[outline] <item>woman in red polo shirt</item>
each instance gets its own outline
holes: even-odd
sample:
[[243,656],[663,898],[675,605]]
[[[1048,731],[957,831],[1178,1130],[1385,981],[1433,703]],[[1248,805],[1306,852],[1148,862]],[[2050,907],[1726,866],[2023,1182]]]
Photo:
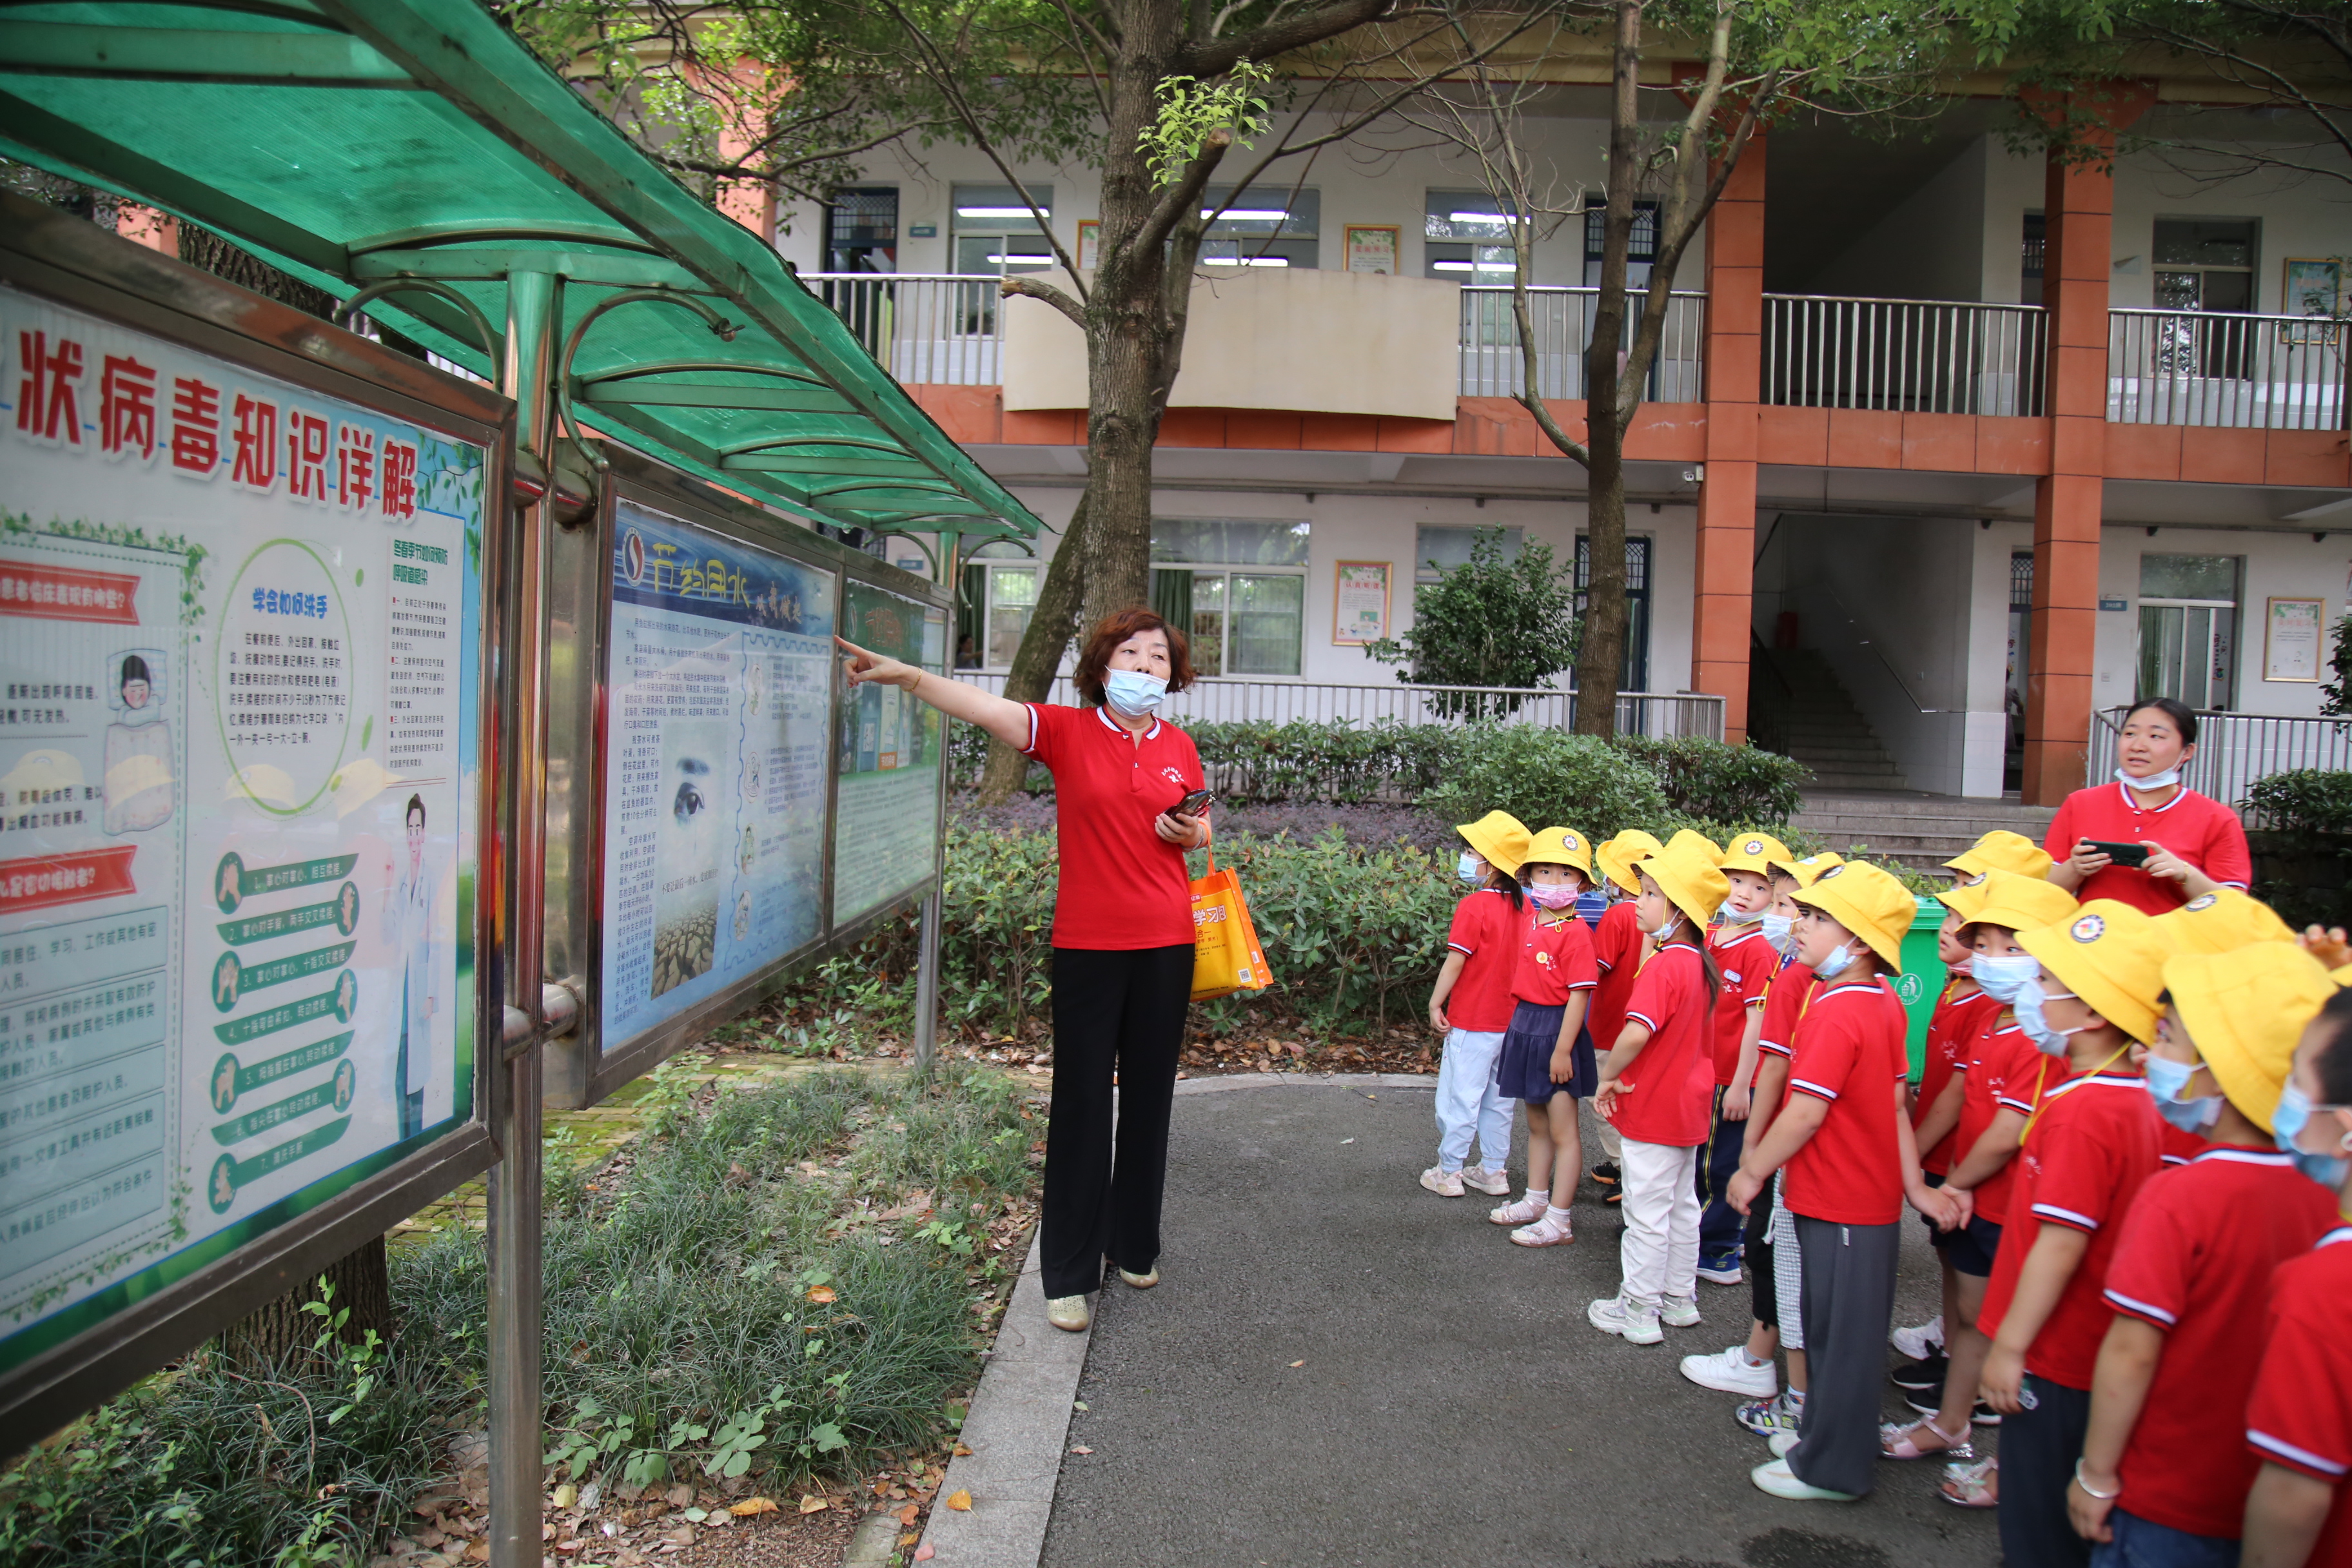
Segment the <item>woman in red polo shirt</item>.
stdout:
[[[2045,847],[2053,862],[2046,879],[2084,902],[2108,898],[2153,915],[2162,914],[2222,887],[2246,889],[2251,879],[2251,856],[2243,827],[2232,809],[2179,784],[2179,767],[2195,753],[2198,727],[2196,714],[2176,700],[2143,700],[2126,713],[2119,741],[2116,779],[2074,792],[2062,804],[2052,823]],[[2142,867],[2120,866],[2099,844],[2137,844],[2147,852]]]
[[[1088,1326],[1087,1294],[1100,1287],[1106,1256],[1132,1288],[1155,1285],[1168,1129],[1179,1047],[1190,998],[1194,943],[1185,851],[1209,842],[1206,816],[1181,816],[1171,809],[1203,781],[1193,742],[1155,713],[1166,695],[1184,689],[1193,677],[1183,636],[1146,607],[1107,616],[1084,646],[1073,679],[1087,707],[1022,704],[835,639],[846,653],[847,681],[892,683],[950,716],[973,724],[1045,764],[1055,776],[1060,871],[1053,940],[1054,1094],[1051,1101],[1041,1221],[1041,1265],[1050,1321],[1074,1332]],[[1113,1073],[1121,1095],[1114,1135]]]

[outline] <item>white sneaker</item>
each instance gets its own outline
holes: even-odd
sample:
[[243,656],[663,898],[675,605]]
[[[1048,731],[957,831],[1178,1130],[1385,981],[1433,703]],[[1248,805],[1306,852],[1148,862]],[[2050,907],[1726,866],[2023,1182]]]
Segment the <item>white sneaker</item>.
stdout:
[[1687,1328],[1698,1325],[1703,1321],[1694,1298],[1662,1297],[1658,1316],[1661,1322],[1667,1326],[1678,1328]]
[[1785,1458],[1776,1458],[1751,1470],[1751,1479],[1758,1488],[1774,1496],[1792,1500],[1822,1500],[1849,1502],[1856,1501],[1859,1494],[1848,1494],[1811,1486],[1796,1477]]
[[1890,1344],[1900,1353],[1915,1361],[1927,1361],[1942,1352],[1945,1342],[1943,1317],[1939,1314],[1927,1323],[1916,1326],[1895,1328],[1889,1334]]
[[1509,1240],[1517,1245],[1529,1247],[1545,1247],[1572,1243],[1574,1238],[1570,1226],[1556,1222],[1547,1213],[1530,1223],[1510,1232]]
[[1620,1336],[1632,1344],[1656,1344],[1664,1341],[1658,1315],[1654,1310],[1628,1302],[1621,1296],[1594,1300],[1588,1306],[1588,1321],[1599,1330]]
[[1487,1217],[1495,1226],[1523,1226],[1541,1218],[1549,1205],[1547,1201],[1539,1201],[1530,1198],[1523,1198],[1517,1202],[1491,1208]]
[[1465,1194],[1464,1172],[1446,1172],[1433,1166],[1420,1174],[1419,1183],[1422,1187],[1441,1196],[1459,1198]]
[[1798,1433],[1782,1432],[1773,1434],[1768,1440],[1768,1447],[1776,1458],[1784,1458],[1801,1441]]
[[1492,1196],[1507,1197],[1511,1191],[1511,1184],[1507,1170],[1488,1170],[1481,1165],[1465,1166],[1460,1174],[1465,1186]]
[[1679,1369],[1685,1377],[1702,1387],[1759,1398],[1771,1398],[1778,1394],[1777,1369],[1772,1362],[1750,1363],[1742,1345],[1734,1345],[1716,1354],[1690,1354],[1682,1359]]
[[1738,1286],[1744,1281],[1739,1260],[1736,1258],[1726,1266],[1711,1266],[1704,1261],[1696,1268],[1696,1278],[1711,1283],[1726,1286]]

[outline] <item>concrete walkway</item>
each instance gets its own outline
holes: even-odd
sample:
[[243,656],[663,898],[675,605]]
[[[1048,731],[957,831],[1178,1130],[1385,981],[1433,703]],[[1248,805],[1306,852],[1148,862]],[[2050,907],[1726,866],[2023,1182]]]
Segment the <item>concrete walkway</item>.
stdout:
[[[1992,1517],[1954,1509],[1933,1495],[1939,1464],[1884,1465],[1878,1491],[1857,1505],[1793,1504],[1765,1497],[1747,1479],[1768,1450],[1730,1419],[1736,1398],[1698,1388],[1678,1375],[1677,1359],[1745,1337],[1748,1290],[1700,1285],[1705,1323],[1654,1347],[1631,1347],[1588,1327],[1583,1309],[1616,1284],[1618,1218],[1586,1190],[1577,1207],[1578,1243],[1537,1252],[1515,1247],[1484,1216],[1491,1199],[1441,1200],[1414,1184],[1435,1146],[1429,1089],[1310,1082],[1227,1088],[1212,1079],[1182,1084],[1174,1121],[1162,1285],[1146,1293],[1112,1286],[1102,1298],[1077,1400],[1063,1454],[1042,1561],[1055,1568],[1151,1564],[1354,1564],[1482,1568],[1532,1563],[1637,1568],[1979,1568],[1998,1558]],[[1933,1259],[1914,1221],[1906,1240],[1897,1321],[1918,1321],[1932,1312]]]

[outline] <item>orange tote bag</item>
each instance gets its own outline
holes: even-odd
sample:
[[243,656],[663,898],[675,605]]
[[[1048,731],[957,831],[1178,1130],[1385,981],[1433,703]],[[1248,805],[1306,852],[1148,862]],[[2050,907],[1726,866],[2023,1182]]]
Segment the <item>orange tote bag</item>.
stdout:
[[1209,854],[1207,876],[1190,882],[1196,953],[1190,997],[1196,1002],[1267,987],[1273,982],[1235,873],[1216,868],[1213,851]]

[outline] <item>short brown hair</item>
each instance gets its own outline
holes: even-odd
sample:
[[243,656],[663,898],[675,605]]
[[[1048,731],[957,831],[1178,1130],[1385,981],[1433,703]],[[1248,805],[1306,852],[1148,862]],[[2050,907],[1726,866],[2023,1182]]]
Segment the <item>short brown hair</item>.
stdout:
[[1184,634],[1150,607],[1139,605],[1106,616],[1095,628],[1083,647],[1072,679],[1087,705],[1100,706],[1104,700],[1104,681],[1109,658],[1122,642],[1140,633],[1158,630],[1166,634],[1170,655],[1169,693],[1185,690],[1194,679]]

